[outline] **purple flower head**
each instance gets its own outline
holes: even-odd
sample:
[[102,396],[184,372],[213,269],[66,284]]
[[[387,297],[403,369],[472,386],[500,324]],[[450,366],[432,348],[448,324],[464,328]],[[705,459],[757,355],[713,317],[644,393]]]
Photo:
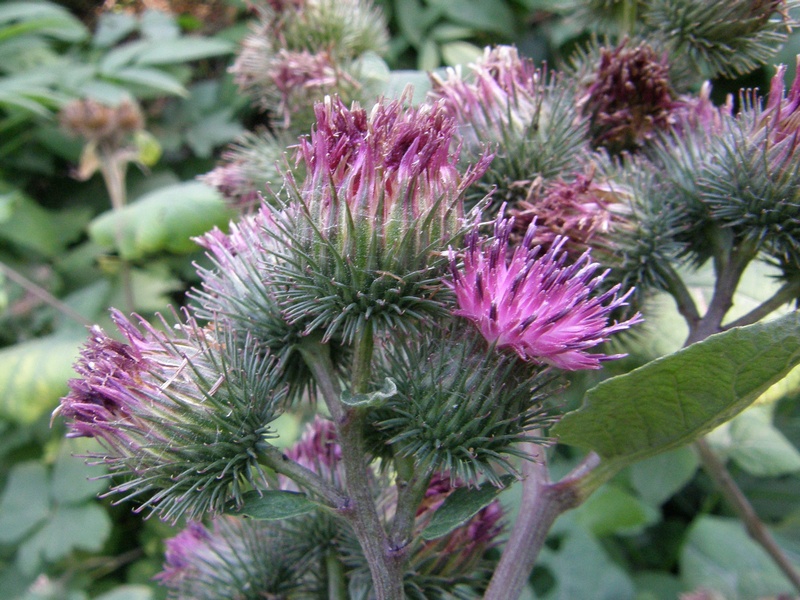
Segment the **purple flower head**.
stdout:
[[[341,448],[337,440],[337,434],[333,422],[317,415],[314,420],[308,424],[300,439],[291,447],[284,451],[287,457],[321,476],[328,481],[338,485],[343,482],[341,459]],[[294,482],[283,476],[279,476],[279,485],[282,490],[297,491],[298,487]]]
[[710,97],[711,91],[711,83],[706,80],[697,96],[683,95],[678,98],[673,114],[675,119],[674,128],[679,133],[686,131],[700,131],[718,135],[723,131],[724,120],[732,116],[733,106],[733,97],[729,94],[724,105],[715,106]]
[[766,105],[756,123],[756,127],[769,129],[770,143],[776,144],[782,142],[788,138],[792,138],[790,145],[792,153],[798,147],[800,133],[800,58],[798,56],[794,82],[788,93],[785,92],[784,80],[786,65],[779,65],[772,79]]
[[[433,74],[433,96],[445,100],[447,108],[461,123],[470,124],[461,134],[477,136],[472,142],[502,141],[504,132],[510,130],[517,135],[525,134],[530,126],[549,107],[543,106],[543,97],[546,92],[547,71],[536,68],[531,60],[521,58],[516,48],[509,46],[486,47],[481,59],[471,65],[470,79],[463,77],[459,67],[448,69],[446,78]],[[494,134],[491,140],[481,139],[487,131]]]
[[304,574],[310,567],[308,560],[297,549],[297,540],[290,539],[280,525],[270,521],[248,520],[230,516],[221,516],[205,526],[198,522],[190,522],[186,528],[176,536],[166,541],[165,569],[154,578],[169,589],[168,599],[177,600],[218,600],[222,598],[287,598],[291,592],[296,592]]
[[[374,235],[381,241],[380,245],[390,253],[409,235],[416,239],[409,249],[413,257],[431,243],[445,243],[458,230],[463,214],[463,196],[465,189],[479,177],[487,167],[489,160],[486,156],[462,176],[457,168],[458,152],[450,151],[456,123],[446,115],[442,102],[406,110],[404,103],[409,99],[405,96],[399,100],[378,102],[370,113],[356,104],[348,109],[339,98],[328,97],[316,106],[317,125],[310,138],[301,140],[297,160],[305,165],[308,175],[302,187],[301,194],[315,216],[317,224],[331,240],[344,250],[352,240],[349,233],[369,239]],[[351,219],[361,231],[347,232],[347,226]]]
[[348,109],[340,99],[328,97],[315,107],[317,124],[310,137],[299,140],[297,160],[307,174],[301,185],[289,173],[286,187],[294,199],[283,212],[294,211],[294,220],[276,216],[290,244],[285,253],[297,255],[286,263],[309,265],[301,270],[277,267],[283,278],[279,280],[281,302],[289,323],[310,322],[307,332],[323,328],[325,341],[339,334],[348,344],[370,319],[378,327],[406,327],[433,314],[441,315],[445,308],[436,296],[442,291],[441,275],[446,266],[443,251],[464,231],[463,202],[466,188],[478,178],[488,165],[489,157],[484,156],[463,174],[456,166],[459,152],[450,150],[455,125],[438,102],[407,109],[408,95],[394,101],[380,100],[369,113],[357,104]]
[[240,502],[244,489],[262,476],[257,459],[261,448],[273,434],[269,425],[280,413],[285,391],[277,378],[274,359],[253,347],[250,339],[240,341],[235,335],[211,328],[200,328],[191,318],[171,329],[165,321],[163,332],[140,320],[138,327],[115,310],[111,315],[127,342],[113,340],[95,326],[75,368],[81,377],[69,382],[70,391],[57,409],[67,420],[71,435],[96,437],[106,451],[93,457],[107,464],[111,473],[124,475],[128,478],[111,490],[129,497],[148,495],[141,508],[149,507],[172,521],[186,513],[190,518],[221,510],[231,501]]
[[592,295],[608,273],[595,274],[599,265],[592,262],[589,250],[569,265],[565,249],[566,238],[558,237],[543,255],[542,247],[532,244],[536,233],[536,223],[531,224],[523,241],[509,253],[509,238],[514,222],[499,217],[495,223],[493,240],[481,239],[476,231],[467,237],[462,268],[458,268],[456,256],[451,250],[452,286],[457,296],[458,308],[453,314],[472,320],[486,340],[500,348],[511,348],[523,359],[552,365],[565,370],[598,369],[603,361],[619,358],[623,355],[590,354],[588,350],[609,339],[611,335],[643,320],[638,313],[626,321],[607,324],[611,312],[624,305],[632,290],[620,296],[618,286],[596,296]]
[[218,190],[227,202],[234,208],[246,209],[258,204],[259,195],[254,184],[245,174],[243,165],[237,162],[229,162],[216,167],[211,171],[200,177],[201,181]]
[[211,533],[200,523],[196,521],[190,521],[185,529],[176,536],[165,541],[166,548],[164,570],[155,577],[167,586],[174,587],[179,586],[185,578],[190,578],[197,567],[195,563],[198,553],[212,538]]
[[485,49],[482,57],[465,73],[458,67],[448,69],[445,76],[431,75],[432,83],[431,97],[444,102],[447,110],[459,122],[458,137],[464,148],[464,156],[468,162],[488,147],[496,156],[481,180],[479,189],[484,192],[496,187],[493,198],[499,205],[503,200],[512,203],[524,198],[525,192],[535,179],[552,177],[574,164],[575,156],[583,154],[586,149],[587,119],[580,114],[575,101],[575,90],[571,82],[544,68],[537,68],[531,59],[520,56],[516,48],[509,46],[498,46]]

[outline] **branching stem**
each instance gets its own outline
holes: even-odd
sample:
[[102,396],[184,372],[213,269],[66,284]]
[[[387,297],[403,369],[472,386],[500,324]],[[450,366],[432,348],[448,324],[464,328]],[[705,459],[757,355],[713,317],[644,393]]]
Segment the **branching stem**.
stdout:
[[792,301],[800,296],[800,280],[794,280],[786,283],[771,297],[745,315],[726,325],[721,329],[726,330],[736,327],[746,326],[754,323],[764,318],[782,306]]
[[704,468],[728,502],[743,522],[750,537],[762,547],[791,582],[795,589],[800,593],[800,574],[774,539],[728,471],[724,464],[713,452],[706,441],[701,438],[694,443],[695,447],[698,451]]
[[[400,600],[404,599],[403,584],[403,571],[405,563],[405,552],[397,552],[392,548],[383,525],[378,515],[371,488],[371,474],[367,461],[366,445],[363,437],[364,417],[360,409],[345,406],[341,400],[341,389],[326,345],[312,341],[306,344],[300,345],[299,349],[313,374],[336,425],[342,453],[342,464],[346,480],[347,502],[340,514],[349,521],[360,544],[370,568],[376,600]],[[371,327],[366,327],[355,344],[352,393],[363,393],[368,389],[372,356],[373,333]]]
[[582,470],[573,472],[561,481],[552,484],[549,479],[545,448],[539,444],[525,442],[522,446],[531,458],[522,465],[522,497],[518,516],[502,555],[484,596],[484,600],[506,600],[518,598],[523,590],[550,529],[558,516],[581,503],[580,485],[581,478],[600,463],[596,454],[588,457]]
[[0,261],[0,272],[31,294],[46,304],[68,317],[83,325],[90,327],[92,323],[69,306],[51,294],[45,289],[4,263]]

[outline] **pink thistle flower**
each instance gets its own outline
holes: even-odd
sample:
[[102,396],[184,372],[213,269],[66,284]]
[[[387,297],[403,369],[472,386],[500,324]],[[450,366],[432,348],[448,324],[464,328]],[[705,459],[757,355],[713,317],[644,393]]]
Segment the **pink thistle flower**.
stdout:
[[473,321],[486,340],[500,349],[511,348],[523,359],[552,365],[565,370],[598,369],[603,361],[619,358],[624,355],[590,354],[588,350],[609,339],[611,334],[627,329],[643,319],[638,313],[626,321],[608,324],[610,313],[624,305],[632,289],[620,296],[618,285],[603,293],[593,296],[608,272],[595,275],[599,265],[592,262],[589,250],[571,264],[567,264],[568,256],[564,249],[567,239],[559,236],[545,254],[540,255],[542,248],[533,244],[536,228],[535,223],[531,225],[521,245],[514,248],[509,259],[509,238],[514,221],[497,217],[492,240],[482,239],[475,231],[467,237],[463,268],[458,268],[455,252],[451,252],[452,287],[457,295],[458,309],[453,313]]
[[[300,439],[291,447],[285,451],[285,455],[290,459],[316,473],[328,481],[340,486],[344,481],[341,460],[341,448],[338,442],[336,429],[333,422],[317,415],[314,420],[308,424]],[[299,491],[298,486],[291,480],[283,476],[278,477],[280,489],[290,491]]]
[[[398,264],[413,270],[423,268],[427,256],[424,251],[432,245],[444,245],[460,228],[464,214],[463,197],[466,189],[483,174],[491,159],[485,155],[462,175],[457,166],[458,152],[450,150],[456,124],[447,114],[443,103],[425,104],[411,110],[404,107],[408,96],[390,102],[380,101],[369,113],[357,104],[348,109],[339,98],[327,97],[315,107],[317,125],[310,138],[300,139],[297,158],[306,168],[307,176],[300,192],[321,231],[346,254],[356,240],[378,240],[379,257],[367,257],[380,269],[395,272]],[[390,264],[380,264],[384,255],[394,257]],[[403,255],[395,254],[403,246]]]
[[532,60],[519,55],[517,49],[511,46],[498,46],[486,49],[481,58],[469,66],[471,70],[464,75],[459,67],[448,69],[445,76],[431,74],[432,86],[431,97],[444,102],[447,110],[459,123],[458,135],[464,146],[464,155],[468,160],[488,147],[495,153],[494,161],[480,182],[483,189],[497,188],[494,198],[500,197],[510,202],[520,199],[533,181],[540,177],[553,177],[575,161],[576,155],[581,155],[586,148],[587,119],[581,116],[575,102],[573,85],[545,68],[537,68]]
[[96,437],[105,452],[91,456],[107,464],[111,473],[129,477],[111,490],[129,497],[149,495],[141,508],[149,507],[172,521],[185,514],[192,518],[208,512],[221,512],[230,500],[239,503],[246,485],[254,486],[264,477],[256,457],[274,433],[269,425],[281,411],[285,391],[279,387],[273,357],[256,354],[251,339],[239,343],[234,335],[209,328],[201,328],[191,319],[172,330],[164,320],[164,332],[143,321],[135,325],[116,310],[111,315],[126,342],[112,339],[95,326],[74,368],[81,377],[69,381],[70,390],[55,413],[67,418],[70,436]]

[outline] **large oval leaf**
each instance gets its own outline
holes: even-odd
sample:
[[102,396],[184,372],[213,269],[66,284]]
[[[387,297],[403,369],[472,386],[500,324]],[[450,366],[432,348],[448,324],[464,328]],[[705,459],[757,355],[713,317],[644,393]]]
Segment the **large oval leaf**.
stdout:
[[67,392],[67,380],[75,376],[72,364],[85,337],[75,338],[53,335],[20,343],[0,350],[0,417],[22,423],[32,423],[45,412],[54,408],[61,396]]
[[89,233],[92,240],[101,245],[115,248],[125,260],[134,260],[158,252],[189,253],[199,248],[190,238],[204,233],[214,227],[224,225],[233,215],[216,190],[200,182],[185,182],[166,187],[150,193],[119,211],[109,211],[96,218],[89,226]]
[[628,373],[605,381],[587,392],[582,408],[567,414],[552,431],[562,442],[594,450],[604,459],[617,459],[623,463],[630,463],[691,442],[738,414],[800,362],[800,312],[794,312],[772,321],[734,329],[714,336]]

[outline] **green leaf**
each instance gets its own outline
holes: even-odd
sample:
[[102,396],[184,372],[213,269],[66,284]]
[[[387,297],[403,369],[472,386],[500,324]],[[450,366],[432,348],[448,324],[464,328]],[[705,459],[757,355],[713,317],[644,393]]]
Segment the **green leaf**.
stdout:
[[180,34],[180,28],[174,16],[167,12],[158,10],[148,9],[141,15],[141,33],[150,41],[154,41],[160,43],[166,40],[173,40],[179,38]]
[[298,516],[312,512],[318,509],[319,505],[309,499],[306,495],[293,492],[274,490],[266,490],[262,491],[250,491],[244,494],[242,506],[231,508],[228,512],[230,514],[247,516],[259,520],[281,520]]
[[692,479],[699,465],[698,459],[694,451],[689,447],[682,447],[677,449],[657,455],[631,465],[631,483],[641,499],[653,506],[659,506],[680,490]]
[[144,86],[166,94],[181,96],[187,96],[188,92],[181,82],[163,71],[157,69],[134,67],[127,67],[102,74],[109,80],[124,84],[134,84],[138,86]]
[[[680,558],[680,574],[686,589],[704,588],[716,591],[727,600],[743,600],[786,594],[792,597],[794,588],[762,548],[749,538],[741,522],[737,520],[711,516],[700,516],[693,524],[688,533]],[[800,568],[796,562],[795,567]]]
[[233,214],[217,191],[201,182],[186,182],[162,188],[146,195],[119,211],[109,211],[97,217],[89,226],[89,234],[92,240],[103,246],[115,248],[125,260],[139,259],[156,252],[166,251],[180,254],[195,251],[199,248],[191,238],[206,232],[215,226],[224,226]]
[[512,12],[506,3],[489,0],[429,0],[431,6],[439,7],[445,16],[453,22],[467,26],[483,32],[493,32],[507,37],[512,35],[517,23]]
[[49,502],[47,476],[44,465],[32,461],[15,465],[10,472],[0,503],[0,543],[13,543],[20,540],[47,518],[49,511]]
[[99,15],[96,29],[93,40],[93,46],[105,48],[110,47],[119,42],[127,36],[137,30],[139,25],[138,21],[135,16],[125,12],[111,12],[105,11]]
[[98,445],[92,440],[72,438],[64,440],[55,463],[50,484],[50,495],[53,501],[63,504],[74,504],[84,502],[94,497],[108,488],[109,483],[107,479],[96,479],[106,471],[99,465],[86,465],[86,459],[79,455],[85,455],[91,451],[98,452]]
[[[433,540],[443,536],[463,525],[482,509],[492,502],[496,497],[504,491],[505,487],[501,488],[490,485],[485,485],[479,489],[475,489],[464,487],[457,489],[447,497],[440,507],[436,510],[427,527],[423,530],[421,537],[426,540]],[[507,486],[516,479],[512,476],[508,475],[501,478],[502,483]]]
[[431,87],[431,82],[427,72],[419,70],[394,70],[389,73],[389,78],[384,91],[384,95],[388,98],[398,98],[403,91],[410,85],[413,87],[412,104],[418,104],[424,101],[428,92]]
[[66,556],[75,549],[97,552],[103,547],[111,531],[111,521],[105,510],[96,503],[74,506],[56,505],[50,518],[42,528],[20,545],[18,556],[18,564],[23,572],[31,573],[38,569],[43,561],[54,562]]
[[135,62],[139,65],[164,65],[181,63],[200,59],[229,54],[233,52],[235,46],[229,42],[217,39],[188,37],[179,39],[161,40],[157,43],[148,40],[145,48],[138,55]]
[[625,465],[691,442],[738,414],[800,362],[800,313],[795,312],[772,321],[735,329],[716,335],[673,354],[653,361],[629,373],[606,380],[587,392],[582,407],[565,415],[552,431],[562,442],[594,450],[604,459],[614,459],[616,465]]
[[440,49],[444,63],[451,66],[472,63],[482,56],[483,49],[473,44],[463,41],[454,41],[442,44]]
[[78,337],[63,337],[59,335],[50,335],[14,345],[0,350],[0,417],[21,423],[31,423],[56,406],[59,398],[67,392],[67,380],[74,375],[72,365],[85,336]]
[[52,37],[66,42],[80,42],[88,36],[88,31],[84,24],[64,8],[53,3],[45,2],[7,2],[0,6],[0,41],[22,34],[35,33]]
[[395,383],[392,379],[387,377],[382,388],[376,392],[357,394],[353,395],[348,391],[343,391],[341,395],[341,402],[347,406],[366,408],[377,407],[383,404],[385,400],[392,398],[397,392],[397,387]]
[[94,600],[152,600],[154,597],[154,592],[149,586],[141,585],[124,585],[115,588],[111,591],[96,597]]
[[658,521],[661,514],[651,506],[644,503],[629,493],[611,484],[607,484],[592,495],[576,510],[575,517],[576,522],[598,537],[614,534],[630,535],[640,533],[642,529]]
[[[550,571],[555,581],[552,589],[539,597],[543,600],[573,600],[580,599],[603,600],[631,600],[634,595],[633,585],[624,570],[612,560],[597,540],[583,528],[572,524],[568,531],[566,539],[562,541],[557,552],[546,547],[542,550],[537,564]],[[559,521],[566,519],[562,516]]]
[[759,404],[750,408],[728,423],[724,435],[715,431],[712,444],[716,450],[735,462],[750,474],[764,477],[786,475],[800,471],[800,453],[794,446],[772,423],[772,406]]

